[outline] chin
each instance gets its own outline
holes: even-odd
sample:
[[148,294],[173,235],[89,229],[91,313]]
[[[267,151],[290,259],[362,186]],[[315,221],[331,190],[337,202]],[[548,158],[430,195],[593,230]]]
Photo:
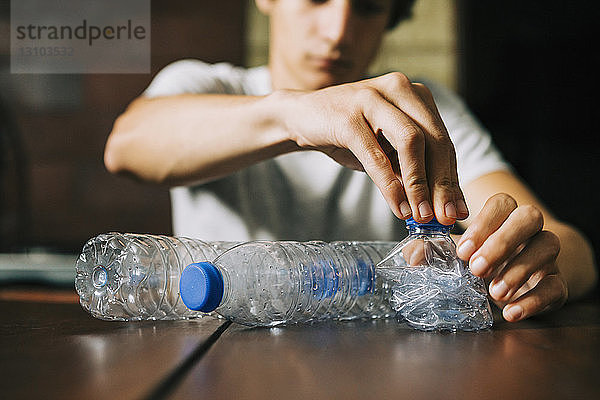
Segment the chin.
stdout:
[[324,71],[316,71],[308,76],[306,80],[307,84],[311,87],[309,89],[314,90],[336,85],[346,83],[355,80],[351,78],[350,79],[349,74],[335,74],[330,72]]

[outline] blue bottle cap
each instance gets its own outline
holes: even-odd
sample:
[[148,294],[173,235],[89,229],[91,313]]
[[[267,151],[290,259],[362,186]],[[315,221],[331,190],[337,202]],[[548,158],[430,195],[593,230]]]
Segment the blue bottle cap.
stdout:
[[454,225],[453,224],[449,225],[444,225],[438,222],[434,215],[434,217],[428,222],[424,223],[420,223],[414,220],[412,217],[406,220],[406,224],[408,227],[415,226],[421,227],[440,228],[450,228]]
[[181,298],[184,304],[189,308],[196,311],[206,312],[210,312],[216,309],[219,305],[222,299],[224,289],[222,276],[219,270],[212,264],[208,262],[201,262],[199,263],[192,263],[185,268],[180,278],[179,289]]

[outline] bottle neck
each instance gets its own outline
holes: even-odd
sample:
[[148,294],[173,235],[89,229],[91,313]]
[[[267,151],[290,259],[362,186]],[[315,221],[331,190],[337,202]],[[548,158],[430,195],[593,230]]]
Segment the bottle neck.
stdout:
[[409,225],[408,230],[410,235],[416,234],[425,235],[449,235],[450,230],[451,226],[443,227],[445,226],[431,226]]

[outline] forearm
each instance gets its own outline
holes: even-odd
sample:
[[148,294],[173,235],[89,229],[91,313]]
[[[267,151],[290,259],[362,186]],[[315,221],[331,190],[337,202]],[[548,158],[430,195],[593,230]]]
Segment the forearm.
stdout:
[[281,128],[281,116],[273,95],[262,97],[222,95],[179,95],[152,99],[138,98],[116,121],[107,143],[105,153],[105,163],[108,170],[114,173],[124,173],[131,174],[143,180],[171,185],[207,181],[229,174],[254,163],[297,149],[295,143],[288,139],[285,130]]
[[546,224],[545,228],[558,236],[561,242],[560,251],[557,261],[559,269],[567,282],[569,293],[569,299],[572,300],[579,298],[588,293],[595,285],[597,281],[597,274],[593,251],[587,239],[579,232],[571,226],[557,222],[550,222]]

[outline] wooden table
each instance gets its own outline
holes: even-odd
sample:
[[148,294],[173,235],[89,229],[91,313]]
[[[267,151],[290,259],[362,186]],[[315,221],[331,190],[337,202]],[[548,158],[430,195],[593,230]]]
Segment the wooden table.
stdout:
[[214,318],[191,321],[167,321],[132,323],[104,322],[88,316],[75,301],[74,293],[0,292],[0,399],[140,399],[144,398],[237,399],[361,399],[384,398],[437,399],[600,399],[600,303],[596,300],[569,305],[554,313],[516,324],[508,324],[497,318],[493,330],[477,333],[423,333],[406,328],[393,321],[362,321],[262,329],[251,329]]

